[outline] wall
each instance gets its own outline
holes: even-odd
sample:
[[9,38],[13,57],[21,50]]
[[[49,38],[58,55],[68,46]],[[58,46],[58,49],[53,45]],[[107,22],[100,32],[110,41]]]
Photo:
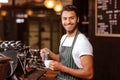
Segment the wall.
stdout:
[[96,0],[89,0],[89,22],[90,20],[89,24],[90,22],[89,27],[89,34],[90,40],[93,46],[94,50],[94,63],[95,63],[94,67],[95,71],[94,80],[119,80],[120,76],[119,73],[120,75],[120,37],[101,37],[95,36],[95,3],[94,5],[95,1]]

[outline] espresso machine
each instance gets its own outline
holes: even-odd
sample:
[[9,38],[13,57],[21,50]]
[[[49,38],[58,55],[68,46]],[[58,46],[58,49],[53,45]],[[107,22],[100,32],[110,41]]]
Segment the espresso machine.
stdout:
[[[16,78],[18,78],[17,80],[19,80],[19,78],[17,76],[21,76],[21,75],[24,75],[25,76],[29,75],[30,73],[34,72],[35,70],[44,69],[44,65],[38,51],[39,52],[40,50],[39,49],[33,49],[30,46],[27,46],[20,41],[2,41],[0,42],[0,55],[1,57],[9,57],[11,60],[9,61],[9,66],[7,67],[11,70],[8,71],[6,78],[9,78],[9,77],[15,77],[16,76]],[[19,73],[19,75],[16,74],[16,73]],[[17,69],[21,69],[21,70],[17,70]],[[21,71],[21,73],[19,73]],[[16,71],[19,71],[19,72]]]

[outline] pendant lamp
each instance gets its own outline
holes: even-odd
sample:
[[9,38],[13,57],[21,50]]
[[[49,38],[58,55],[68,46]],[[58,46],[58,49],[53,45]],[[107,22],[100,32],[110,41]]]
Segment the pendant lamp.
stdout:
[[53,9],[54,9],[55,12],[59,12],[62,11],[63,7],[62,2],[59,0],[55,2],[57,3],[56,4]]
[[45,7],[50,8],[48,9],[52,9],[53,8],[55,4],[55,0],[45,0],[44,3]]
[[0,0],[0,3],[8,3],[8,0]]

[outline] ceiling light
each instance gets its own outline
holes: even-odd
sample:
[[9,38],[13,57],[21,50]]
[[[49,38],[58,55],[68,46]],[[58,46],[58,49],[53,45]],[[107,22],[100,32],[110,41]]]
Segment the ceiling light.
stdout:
[[30,9],[29,8],[26,12],[28,16],[31,16],[33,13],[34,12]]
[[54,11],[58,12],[62,11],[63,6],[61,2],[62,1],[57,1],[55,6],[54,7]]
[[0,0],[0,3],[8,3],[8,0]]
[[44,4],[47,8],[52,9],[53,8],[55,4],[55,0],[45,0]]
[[7,15],[7,11],[6,10],[2,10],[1,13],[2,16],[6,16]]

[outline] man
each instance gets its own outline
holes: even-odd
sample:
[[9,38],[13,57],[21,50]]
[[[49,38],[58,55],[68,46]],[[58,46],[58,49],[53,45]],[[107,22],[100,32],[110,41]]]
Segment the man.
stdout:
[[43,54],[45,52],[49,52],[49,55],[54,61],[51,62],[49,66],[50,69],[53,70],[58,70],[59,72],[57,78],[57,80],[77,80],[88,79],[92,79],[93,77],[93,51],[92,46],[88,40],[82,33],[78,31],[78,25],[77,25],[79,21],[78,12],[75,6],[71,5],[68,5],[64,7],[61,13],[61,17],[62,23],[63,26],[66,31],[66,34],[62,36],[59,49],[59,54],[56,54],[47,48],[41,49],[41,52],[39,53]]

